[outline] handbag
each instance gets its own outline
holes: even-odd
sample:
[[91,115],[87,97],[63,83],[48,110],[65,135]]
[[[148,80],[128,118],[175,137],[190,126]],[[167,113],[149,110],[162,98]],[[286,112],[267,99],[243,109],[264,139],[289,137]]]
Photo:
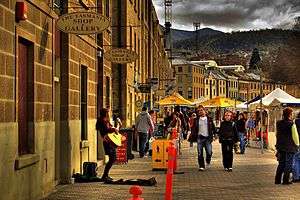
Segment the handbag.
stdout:
[[292,126],[292,138],[295,144],[295,145],[299,146],[299,135],[297,129],[297,125],[296,127],[295,121]]

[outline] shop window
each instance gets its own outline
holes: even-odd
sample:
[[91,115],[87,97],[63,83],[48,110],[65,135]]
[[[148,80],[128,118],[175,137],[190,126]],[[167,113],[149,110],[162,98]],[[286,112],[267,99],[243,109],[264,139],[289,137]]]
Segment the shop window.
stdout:
[[81,104],[80,106],[81,110],[81,140],[87,140],[87,67],[82,65],[81,66],[81,75],[80,73],[81,89],[80,93],[81,95]]
[[178,67],[178,72],[182,72],[182,67]]
[[108,76],[106,76],[106,107],[110,107],[110,77]]
[[17,103],[18,109],[18,139],[19,137],[18,145],[19,155],[34,153],[34,44],[31,42],[20,37],[18,39],[18,83],[18,95],[17,93],[18,99]]
[[105,0],[105,13],[106,17],[110,17],[110,0]]

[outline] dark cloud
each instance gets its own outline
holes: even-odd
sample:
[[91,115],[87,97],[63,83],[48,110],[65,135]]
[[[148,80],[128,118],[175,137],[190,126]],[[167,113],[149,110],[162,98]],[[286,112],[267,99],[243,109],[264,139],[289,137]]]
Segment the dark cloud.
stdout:
[[[229,31],[232,30],[258,29],[265,28],[288,28],[293,25],[295,16],[300,16],[300,0],[173,0],[173,21],[174,27],[181,28],[179,27],[192,29],[193,22],[200,22],[203,27],[211,27]],[[154,0],[155,5],[162,23],[163,23],[164,9],[163,0]]]

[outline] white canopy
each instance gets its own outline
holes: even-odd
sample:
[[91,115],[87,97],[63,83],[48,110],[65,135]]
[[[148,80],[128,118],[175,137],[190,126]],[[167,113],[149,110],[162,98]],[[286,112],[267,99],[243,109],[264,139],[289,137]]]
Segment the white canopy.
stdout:
[[235,108],[240,109],[247,109],[247,104],[246,103],[248,102],[244,102],[235,106],[237,107]]
[[[298,99],[290,95],[279,88],[276,89],[264,97],[262,98],[262,102],[263,106],[275,106],[283,104],[300,104],[300,99]],[[260,100],[258,100],[250,104],[251,107],[258,106],[259,106],[260,102]]]

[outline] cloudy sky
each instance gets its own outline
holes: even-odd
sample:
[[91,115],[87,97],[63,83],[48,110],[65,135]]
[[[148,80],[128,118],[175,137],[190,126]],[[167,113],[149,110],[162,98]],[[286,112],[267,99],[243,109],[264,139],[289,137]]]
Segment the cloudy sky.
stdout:
[[[173,5],[172,9],[173,15],[173,20],[172,27],[174,28],[186,30],[194,30],[193,26],[193,22],[201,22],[201,28],[208,27],[227,32],[239,30],[261,29],[268,28],[289,28],[293,25],[295,17],[300,17],[300,0],[173,0]],[[164,24],[164,0],[153,0],[161,23]]]

